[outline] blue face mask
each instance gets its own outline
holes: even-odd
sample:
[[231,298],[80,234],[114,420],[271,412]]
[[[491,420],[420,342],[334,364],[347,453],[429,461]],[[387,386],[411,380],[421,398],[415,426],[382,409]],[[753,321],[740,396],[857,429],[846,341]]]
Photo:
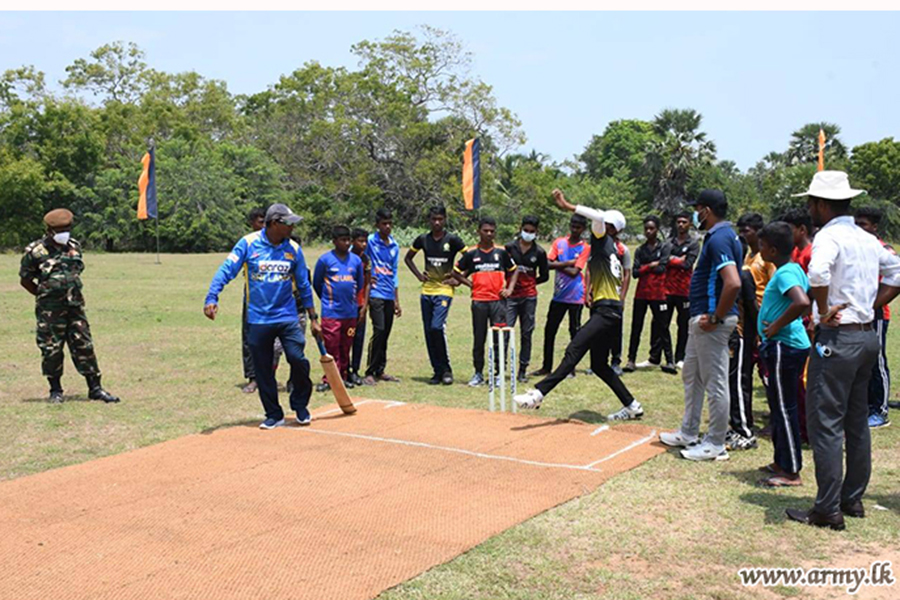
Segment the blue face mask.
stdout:
[[699,230],[702,229],[702,224],[699,218],[699,212],[695,210],[692,215],[692,221],[695,228]]

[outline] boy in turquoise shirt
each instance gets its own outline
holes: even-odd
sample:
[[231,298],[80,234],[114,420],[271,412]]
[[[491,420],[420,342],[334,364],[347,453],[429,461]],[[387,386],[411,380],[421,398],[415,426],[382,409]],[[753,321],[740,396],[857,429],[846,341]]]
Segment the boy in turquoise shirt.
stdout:
[[760,255],[766,262],[774,264],[777,269],[766,286],[758,316],[758,329],[761,341],[760,356],[768,368],[769,378],[767,397],[771,415],[772,437],[774,448],[774,462],[760,469],[769,475],[760,483],[772,487],[795,486],[801,485],[800,471],[802,467],[801,446],[797,397],[804,366],[809,353],[810,343],[801,319],[811,306],[808,296],[809,282],[802,268],[790,260],[793,249],[793,234],[789,224],[779,221],[768,223],[759,233]]

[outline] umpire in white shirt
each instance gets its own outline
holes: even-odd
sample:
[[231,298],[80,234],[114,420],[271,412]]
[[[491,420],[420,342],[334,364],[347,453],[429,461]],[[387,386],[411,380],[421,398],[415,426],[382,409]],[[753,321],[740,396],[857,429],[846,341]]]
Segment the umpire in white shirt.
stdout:
[[[862,499],[871,474],[871,453],[867,397],[869,379],[879,351],[879,341],[873,325],[874,312],[900,293],[900,259],[884,249],[877,239],[856,226],[850,212],[850,200],[865,191],[852,189],[844,171],[822,171],[815,175],[808,191],[796,196],[806,196],[812,222],[821,228],[814,240],[808,274],[817,328],[808,371],[807,418],[810,441],[813,450],[817,485],[817,497],[812,510],[787,509],[788,518],[808,524],[838,530],[844,529],[844,516],[864,517]],[[846,438],[846,476],[843,467],[843,446]],[[879,286],[879,274],[884,278]]]

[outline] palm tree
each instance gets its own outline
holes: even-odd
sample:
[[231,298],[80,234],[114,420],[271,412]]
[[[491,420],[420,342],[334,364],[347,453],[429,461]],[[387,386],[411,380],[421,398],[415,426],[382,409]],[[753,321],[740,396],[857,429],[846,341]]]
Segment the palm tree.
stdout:
[[699,130],[702,120],[702,115],[693,109],[666,109],[654,118],[653,127],[658,139],[649,143],[646,161],[646,165],[651,175],[654,193],[654,207],[663,213],[665,219],[681,209],[686,193],[687,184],[693,170],[701,166],[710,164],[715,160],[716,150],[715,143],[708,139],[705,132]]
[[824,131],[826,137],[825,152],[826,157],[834,159],[843,159],[847,157],[847,148],[838,136],[842,130],[837,124],[822,122],[820,123],[809,123],[792,133],[791,140],[785,158],[788,165],[792,165],[816,162],[818,158],[819,130]]

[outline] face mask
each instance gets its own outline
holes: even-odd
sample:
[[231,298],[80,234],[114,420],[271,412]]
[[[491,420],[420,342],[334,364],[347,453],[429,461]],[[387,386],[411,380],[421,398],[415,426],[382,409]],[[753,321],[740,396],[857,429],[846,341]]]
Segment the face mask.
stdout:
[[56,233],[53,235],[53,239],[57,244],[62,245],[66,245],[70,238],[70,232],[62,232],[60,233]]
[[533,242],[536,238],[536,233],[532,233],[523,231],[521,233],[521,237],[523,241],[528,242]]
[[693,224],[695,228],[699,230],[703,229],[702,224],[704,221],[705,223],[706,218],[703,219],[703,222],[699,220],[699,212],[695,210],[693,213],[692,218]]

